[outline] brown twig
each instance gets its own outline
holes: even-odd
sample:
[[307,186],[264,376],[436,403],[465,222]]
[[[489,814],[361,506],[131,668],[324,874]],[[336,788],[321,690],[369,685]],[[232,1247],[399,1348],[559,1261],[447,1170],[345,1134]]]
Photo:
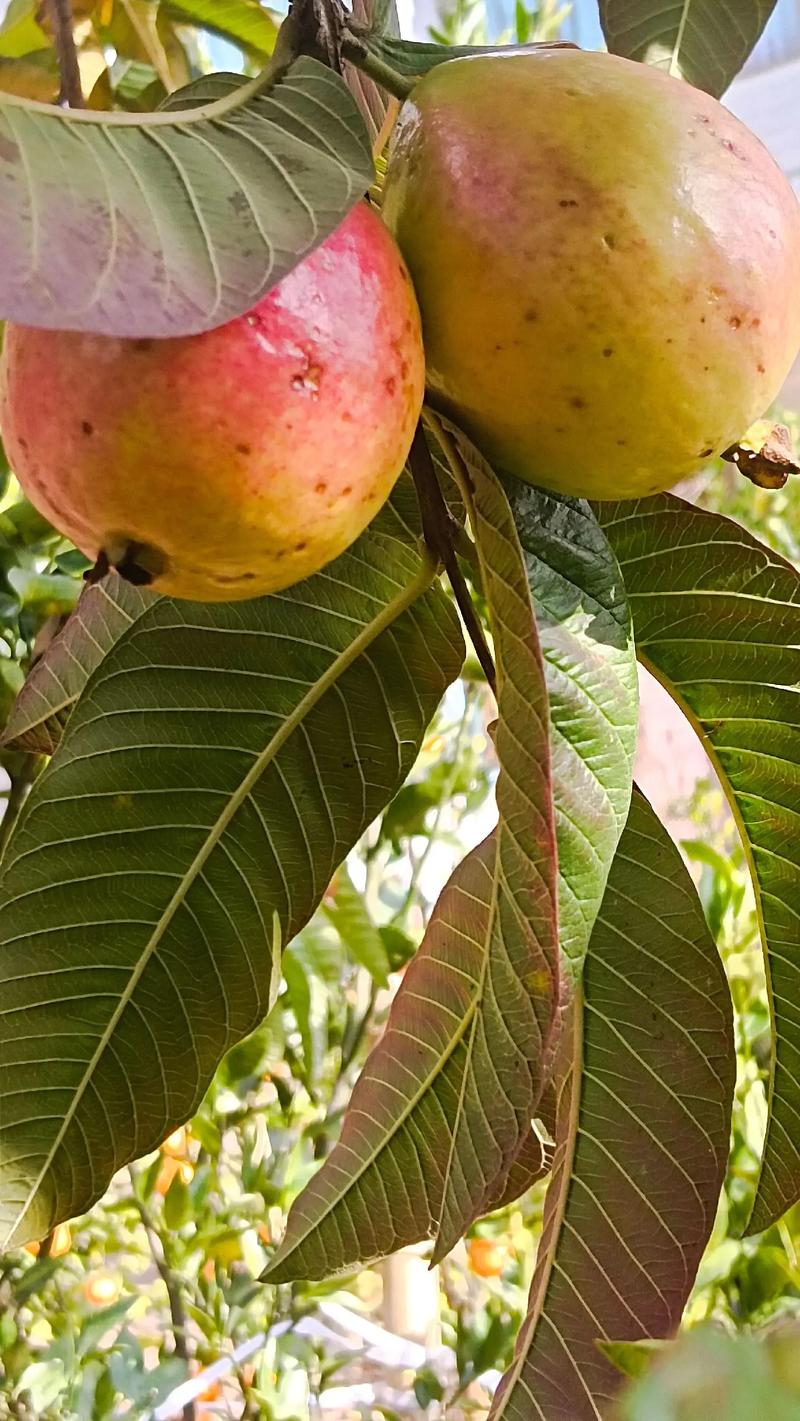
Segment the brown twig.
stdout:
[[[138,1191],[138,1177],[133,1168],[129,1167],[128,1172],[131,1184],[132,1201],[139,1215],[155,1266],[164,1284],[168,1300],[174,1343],[174,1355],[187,1363],[191,1360],[188,1344],[188,1321],[183,1302],[180,1284],[169,1265],[163,1239],[156,1222]],[[197,1421],[197,1413],[193,1400],[183,1406],[183,1421]]]
[[424,537],[429,549],[441,563],[447,573],[457,605],[487,681],[492,690],[496,692],[496,675],[494,663],[481,623],[459,564],[455,543],[462,531],[448,509],[441,490],[421,421],[417,427],[409,456],[409,466],[415,483],[420,509]]
[[84,102],[77,52],[74,39],[72,7],[71,0],[48,0],[52,21],[61,82],[59,96],[59,104],[73,108],[83,108]]

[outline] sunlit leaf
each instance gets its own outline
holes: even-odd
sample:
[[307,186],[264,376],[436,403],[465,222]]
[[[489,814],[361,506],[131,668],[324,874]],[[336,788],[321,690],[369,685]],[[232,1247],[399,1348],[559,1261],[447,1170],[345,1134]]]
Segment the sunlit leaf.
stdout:
[[261,57],[266,57],[273,52],[279,23],[275,15],[256,0],[160,0],[160,7],[170,18],[199,26]]
[[265,1017],[281,977],[277,954],[313,912],[340,860],[405,778],[442,691],[461,665],[463,646],[447,598],[431,585],[432,570],[420,551],[413,492],[400,485],[391,503],[350,551],[313,578],[271,598],[210,606],[157,599],[129,625],[90,677],[55,756],[30,795],[9,845],[0,878],[0,1187],[3,1242],[22,1241],[87,1208],[122,1163],[152,1148],[192,1113],[224,1052]]
[[621,839],[587,957],[582,987],[577,989],[559,1060],[556,1151],[527,1319],[520,1334],[515,1359],[498,1392],[490,1414],[493,1421],[594,1421],[605,1416],[624,1379],[596,1342],[669,1336],[677,1327],[713,1224],[727,1157],[735,1063],[730,1000],[724,973],[693,885],[677,851],[645,800],[634,794],[629,821]]
[[642,501],[598,506],[599,517],[621,563],[631,602],[638,654],[688,715],[718,773],[733,810],[751,869],[766,952],[765,961],[773,1014],[773,1034],[768,1083],[771,1109],[760,1184],[750,1226],[756,1232],[781,1215],[800,1195],[800,833],[800,572],[733,522],[667,495]]
[[775,7],[776,0],[663,0],[655,5],[650,0],[599,0],[602,25],[608,48],[613,53],[655,65],[718,97],[722,94],[747,60]]
[[343,79],[311,58],[301,58],[274,81],[264,76],[248,83],[230,76],[210,76],[158,114],[96,113],[31,105],[9,96],[0,100],[0,315],[27,324],[137,336],[170,336],[208,329],[246,310],[339,224],[370,184],[373,173],[367,132]]

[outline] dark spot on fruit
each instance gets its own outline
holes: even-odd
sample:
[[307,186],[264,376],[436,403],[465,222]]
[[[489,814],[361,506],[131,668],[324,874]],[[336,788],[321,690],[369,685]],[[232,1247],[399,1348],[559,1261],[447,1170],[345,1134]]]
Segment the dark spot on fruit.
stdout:
[[703,367],[704,373],[708,373],[710,369],[710,365],[706,365]]
[[538,312],[533,308],[528,308],[524,314],[524,320],[528,323],[535,323],[538,319]]
[[28,447],[28,442],[20,436],[18,442],[20,447],[23,451],[27,451]]
[[142,338],[144,339],[137,339],[132,342],[132,346],[135,352],[145,353],[151,350],[154,343],[152,339]]
[[559,201],[559,206],[562,208],[577,208],[579,205],[578,201],[573,199],[563,199]]
[[307,541],[300,541],[295,544],[295,552],[301,552],[305,550],[307,546]]
[[713,448],[707,448],[700,451],[699,457],[704,458],[710,457],[713,453]]
[[554,429],[554,433],[558,435],[564,435],[566,432],[565,428],[561,426],[555,426]]
[[246,457],[252,453],[252,449],[250,445],[246,443],[240,443],[236,445],[236,451]]
[[314,490],[315,493],[320,494],[324,493],[327,489],[328,486],[326,481],[321,480],[316,483]]
[[755,317],[751,320],[750,325],[752,329],[758,329],[761,324],[760,318]]
[[348,485],[342,488],[342,496],[345,497],[351,495],[353,490],[351,485]]
[[396,392],[396,381],[394,377],[387,377],[384,381],[384,388],[389,396],[393,396]]
[[400,368],[401,372],[401,378],[406,380],[409,370],[408,360],[402,359]]
[[582,396],[571,396],[569,402],[571,407],[577,410],[583,410],[587,408],[587,402]]
[[81,424],[82,433],[86,436],[91,436],[94,432],[94,426],[88,421],[84,420]]
[[771,239],[776,240],[777,238],[777,233],[773,228],[768,229],[768,234]]
[[602,353],[605,358],[609,358],[613,356],[614,353],[613,348],[609,347],[604,348]]
[[673,338],[669,337],[667,338],[666,339],[666,344],[671,345],[673,342]]
[[757,365],[757,373],[762,375],[766,373],[766,367],[762,364]]
[[737,315],[734,315],[729,318],[729,325],[734,329],[738,329],[742,326],[742,321],[741,317]]
[[503,347],[502,344],[496,344],[494,347],[494,351],[498,352],[502,351]]
[[603,244],[610,250],[614,250],[616,247],[616,239],[614,234],[608,233],[602,237]]
[[616,442],[618,447],[626,447],[627,441],[624,439],[618,439]]
[[353,417],[351,413],[347,411],[343,411],[341,416],[342,422],[345,423],[349,423],[353,421]]
[[701,316],[700,321],[701,325],[706,323],[706,318],[705,316]]

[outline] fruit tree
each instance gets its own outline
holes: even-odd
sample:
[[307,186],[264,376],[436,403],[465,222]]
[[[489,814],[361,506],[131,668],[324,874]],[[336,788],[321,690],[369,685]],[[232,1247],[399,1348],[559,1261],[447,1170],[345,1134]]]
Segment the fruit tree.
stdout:
[[[775,161],[719,100],[769,18],[766,0],[727,0],[724,36],[703,6],[600,0],[608,53],[552,42],[496,50],[403,41],[391,2],[349,12],[339,0],[296,0],[279,30],[255,0],[232,7],[253,74],[174,75],[161,38],[147,81],[87,86],[81,24],[96,25],[102,55],[124,39],[50,0],[58,94],[14,58],[0,98],[0,433],[30,521],[86,579],[78,604],[55,575],[47,632],[26,639],[7,679],[4,763],[11,776],[0,878],[0,1250],[44,1240],[99,1199],[115,1172],[172,1138],[198,1107],[225,1053],[264,1022],[291,968],[283,954],[321,905],[355,845],[402,791],[438,706],[467,663],[492,689],[496,824],[447,881],[345,1110],[275,1241],[262,1286],[327,1279],[424,1240],[435,1263],[484,1215],[547,1178],[543,1229],[526,1317],[490,1415],[512,1421],[610,1418],[629,1358],[676,1331],[712,1228],[728,1156],[735,1069],[733,1005],[692,875],[633,778],[639,660],[672,695],[707,750],[735,818],[755,896],[771,1008],[766,1068],[769,1115],[750,1232],[772,1225],[800,1200],[800,661],[800,573],[737,524],[672,492],[678,482],[725,459],[757,485],[782,488],[796,467],[769,410],[800,348],[800,206]],[[474,1274],[499,1277],[509,1251],[488,1232],[469,1243]],[[200,0],[170,7],[198,18]]]

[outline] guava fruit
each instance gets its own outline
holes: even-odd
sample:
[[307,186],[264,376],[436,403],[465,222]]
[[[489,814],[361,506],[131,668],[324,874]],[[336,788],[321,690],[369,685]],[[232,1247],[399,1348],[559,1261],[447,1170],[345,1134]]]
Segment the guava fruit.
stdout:
[[288,586],[312,574],[350,545],[384,503],[404,463],[424,395],[424,364],[417,305],[403,260],[379,216],[360,202],[336,231],[247,314],[205,334],[166,340],[137,340],[8,326],[0,372],[0,427],[12,467],[30,501],[91,558],[102,554],[130,578],[182,599],[223,600],[252,597]]
[[643,495],[667,488],[732,445],[774,399],[800,345],[800,208],[791,187],[759,141],[713,98],[655,69],[606,54],[564,49],[459,59],[437,66],[419,82],[402,110],[386,179],[382,212],[408,263],[421,308],[430,398],[469,432],[486,456],[523,479],[565,492],[602,499]]

